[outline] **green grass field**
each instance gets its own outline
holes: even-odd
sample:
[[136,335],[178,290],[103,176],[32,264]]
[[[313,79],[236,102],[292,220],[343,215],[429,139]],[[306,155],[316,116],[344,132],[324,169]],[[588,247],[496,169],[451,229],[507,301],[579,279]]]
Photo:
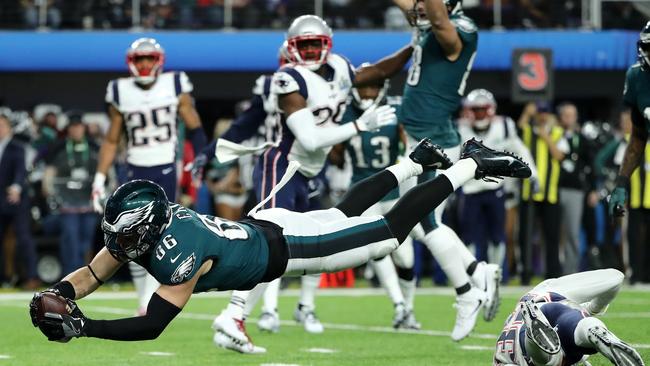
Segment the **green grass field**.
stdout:
[[[29,294],[0,294],[0,317],[2,328],[0,339],[0,365],[136,365],[140,366],[223,365],[392,365],[491,365],[492,349],[503,322],[522,290],[505,289],[501,311],[493,323],[479,322],[472,336],[459,343],[452,342],[448,335],[454,323],[453,297],[450,292],[429,289],[426,294],[419,294],[416,299],[416,314],[424,329],[420,334],[396,332],[391,329],[392,307],[387,297],[376,291],[370,294],[362,292],[340,294],[324,292],[317,300],[318,314],[326,326],[325,333],[320,335],[307,334],[292,321],[291,314],[297,300],[295,296],[283,295],[280,299],[282,326],[279,334],[259,333],[253,320],[248,323],[249,332],[257,344],[267,347],[269,352],[264,355],[243,355],[213,347],[211,326],[212,319],[227,303],[227,297],[194,297],[178,318],[177,317],[158,340],[145,342],[117,342],[92,339],[75,339],[66,344],[48,342],[31,324],[28,313]],[[637,346],[645,361],[650,362],[650,292],[636,289],[621,292],[604,318],[607,325],[623,339]],[[135,299],[127,294],[119,293],[124,299],[105,299],[113,293],[102,293],[100,299],[91,297],[79,302],[81,308],[90,318],[115,318],[131,315],[136,305]],[[608,365],[607,360],[598,355],[590,358],[591,365]]]

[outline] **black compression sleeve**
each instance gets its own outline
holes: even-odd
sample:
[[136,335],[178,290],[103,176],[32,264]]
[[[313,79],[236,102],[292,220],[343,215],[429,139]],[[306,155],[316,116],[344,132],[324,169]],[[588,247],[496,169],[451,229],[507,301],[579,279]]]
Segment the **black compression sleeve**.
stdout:
[[149,340],[157,338],[165,328],[181,310],[181,309],[162,298],[156,293],[154,293],[148,305],[146,316],[112,320],[96,320],[88,319],[84,328],[84,332],[85,336],[99,338],[124,341],[130,341]]

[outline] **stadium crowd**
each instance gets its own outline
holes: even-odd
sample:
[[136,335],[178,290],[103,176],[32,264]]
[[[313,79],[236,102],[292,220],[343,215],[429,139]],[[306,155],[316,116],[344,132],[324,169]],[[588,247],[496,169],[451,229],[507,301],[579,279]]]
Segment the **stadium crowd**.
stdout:
[[[63,1],[59,0],[8,0],[0,3],[0,28],[32,29],[37,28],[66,29],[124,29],[134,27],[149,29],[218,29],[224,27],[224,0],[141,0],[139,10],[135,15],[132,0]],[[501,0],[501,27],[509,29],[558,28],[591,28],[592,24],[582,24],[582,1]],[[407,27],[407,23],[395,15],[401,11],[388,0],[367,2],[360,0],[324,0],[322,10],[328,23],[335,28],[375,28],[402,29]],[[291,19],[301,14],[314,12],[315,1],[305,0],[232,0],[232,27],[239,29],[262,28],[285,29]],[[603,16],[602,25],[603,29],[640,29],[648,15],[647,6],[634,2],[604,2],[602,12]],[[490,28],[494,26],[494,0],[467,0],[463,6],[466,13],[477,21],[478,28]]]
[[[475,205],[468,209],[471,194],[458,193],[445,214],[445,220],[473,250],[479,260],[504,261],[504,283],[519,275],[525,284],[533,274],[549,277],[590,269],[612,267],[631,271],[631,283],[650,282],[650,274],[645,267],[649,253],[644,248],[650,196],[647,192],[647,162],[632,176],[629,214],[622,226],[610,221],[606,211],[606,197],[613,187],[631,125],[629,111],[621,111],[619,121],[598,123],[581,120],[577,107],[568,101],[553,105],[546,102],[525,105],[520,116],[513,116],[521,139],[530,151],[539,171],[536,179],[519,184],[505,184],[502,203],[506,210],[505,225],[496,229],[505,235],[505,243],[500,242],[493,228],[485,227],[477,234],[475,225],[463,225],[476,210]],[[0,112],[0,189],[7,193],[0,198],[1,276],[4,287],[20,286],[32,289],[44,282],[52,282],[85,263],[102,243],[97,214],[93,212],[90,198],[92,180],[97,164],[97,156],[108,122],[103,113],[84,113],[78,110],[64,112],[58,105],[42,104],[29,111],[15,111],[3,106]],[[181,175],[181,203],[204,213],[211,213],[232,220],[238,219],[254,205],[252,171],[255,159],[250,157],[234,165],[212,164],[206,172],[204,184],[196,186],[188,172]],[[331,164],[309,184],[324,207],[333,205],[349,185],[350,172]],[[416,273],[420,281],[431,274],[439,284],[445,281],[424,246],[416,242]],[[486,108],[496,112],[496,104],[465,103],[458,120],[459,125],[471,126],[484,120]],[[116,162],[109,180],[113,185],[126,180],[123,157]],[[180,166],[192,160],[194,156],[190,143],[179,146]],[[226,130],[231,120],[217,121],[214,137]],[[494,245],[503,247],[505,259],[501,259],[489,248]],[[246,109],[246,103],[241,103],[239,110]]]

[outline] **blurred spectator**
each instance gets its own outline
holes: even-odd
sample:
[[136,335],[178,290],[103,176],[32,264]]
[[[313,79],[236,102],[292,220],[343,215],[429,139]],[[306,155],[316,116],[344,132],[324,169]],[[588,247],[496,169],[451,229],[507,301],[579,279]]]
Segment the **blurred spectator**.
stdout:
[[223,4],[223,0],[196,0],[196,9],[195,13],[202,26],[208,28],[219,28],[223,27],[224,13]]
[[568,144],[568,149],[566,156],[561,165],[559,184],[560,189],[559,196],[562,215],[562,221],[561,236],[563,240],[563,250],[564,256],[563,267],[565,274],[571,274],[579,271],[580,257],[580,233],[586,192],[591,190],[591,179],[593,153],[589,139],[582,134],[578,120],[578,111],[574,104],[567,102],[559,105],[557,109],[560,126],[564,129],[564,138]]
[[63,273],[69,273],[86,264],[86,255],[91,249],[98,217],[93,211],[92,205],[90,201],[92,180],[96,169],[99,149],[97,145],[86,137],[86,128],[79,113],[69,115],[69,123],[66,129],[66,137],[60,140],[50,149],[46,160],[47,164],[42,187],[51,207],[59,214],[61,226],[61,234],[59,250]]
[[522,272],[522,282],[527,285],[530,279],[532,266],[531,255],[533,232],[532,228],[535,217],[541,221],[541,232],[544,242],[546,278],[555,278],[562,275],[558,252],[559,248],[559,233],[560,221],[559,191],[558,187],[560,172],[560,164],[568,151],[568,144],[563,135],[563,129],[555,123],[550,104],[545,102],[527,104],[518,122],[518,126],[522,131],[523,141],[531,152],[538,170],[538,181],[527,179],[523,182],[521,195],[522,201],[520,212],[521,216],[520,225],[520,237]]
[[[12,139],[12,127],[8,118],[0,114],[0,242],[4,241],[5,234],[10,225],[13,226],[16,238],[16,251],[21,259],[23,266],[23,286],[28,289],[33,289],[39,286],[36,271],[36,255],[35,246],[30,233],[30,207],[27,193],[25,151],[23,147]],[[4,258],[0,258],[0,267],[4,266]],[[0,276],[4,276],[4,270],[0,268]]]
[[41,120],[37,120],[38,125],[37,136],[33,144],[34,149],[39,150],[46,148],[51,144],[57,139],[59,133],[58,128],[58,115],[53,111],[47,111],[43,116]]
[[[34,29],[38,27],[45,26],[56,29],[60,27],[61,21],[61,13],[58,7],[58,1],[52,0],[21,0],[21,6],[23,7],[25,23],[26,27]],[[43,16],[46,19],[43,21]]]

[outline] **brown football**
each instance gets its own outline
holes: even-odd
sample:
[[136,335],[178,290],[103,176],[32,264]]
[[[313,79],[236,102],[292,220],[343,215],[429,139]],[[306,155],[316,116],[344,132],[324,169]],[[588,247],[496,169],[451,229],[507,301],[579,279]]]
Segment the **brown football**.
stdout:
[[62,297],[50,292],[46,292],[42,294],[41,300],[40,313],[38,315],[39,319],[43,319],[46,312],[61,314],[68,314],[69,312],[67,301]]

